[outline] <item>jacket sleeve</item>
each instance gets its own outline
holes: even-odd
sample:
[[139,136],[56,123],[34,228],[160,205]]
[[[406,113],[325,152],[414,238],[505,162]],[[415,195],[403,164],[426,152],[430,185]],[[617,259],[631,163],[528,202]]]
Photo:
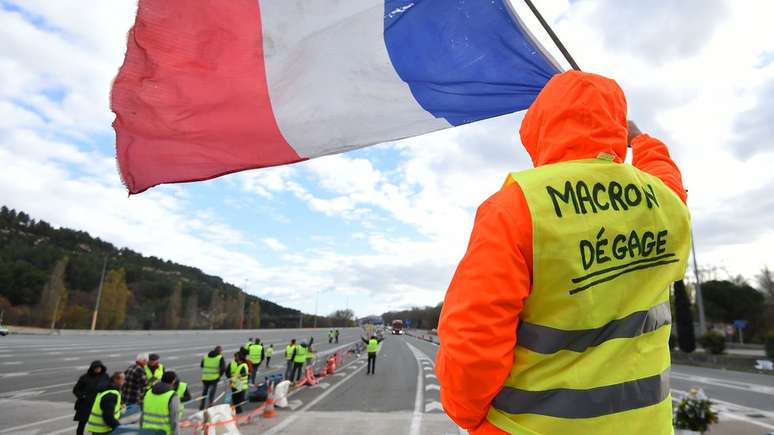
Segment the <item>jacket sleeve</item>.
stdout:
[[169,411],[170,425],[173,430],[171,434],[179,435],[178,419],[180,403],[178,398],[176,394],[172,396],[169,402]]
[[120,422],[115,418],[114,413],[115,408],[116,404],[116,396],[112,394],[105,394],[100,402],[100,406],[104,422],[113,429],[120,425]]
[[225,358],[221,358],[220,361],[220,366],[219,371],[220,369],[220,375],[222,376],[227,373],[226,372]]
[[436,369],[441,387],[441,400],[448,415],[460,426],[472,431],[484,422],[491,402],[503,385],[512,367],[518,319],[531,287],[532,238],[531,221],[524,197],[518,185],[513,184],[494,195],[478,209],[467,252],[458,267],[447,292],[442,309],[438,332],[441,344],[436,361]]
[[73,388],[73,393],[76,398],[81,399],[84,393],[83,392],[83,379],[81,376],[76,383]]
[[662,180],[664,184],[676,193],[685,204],[687,198],[687,194],[683,186],[681,174],[679,169],[671,157],[667,147],[663,142],[646,134],[641,134],[632,139],[632,148],[633,154],[632,165],[639,169]]

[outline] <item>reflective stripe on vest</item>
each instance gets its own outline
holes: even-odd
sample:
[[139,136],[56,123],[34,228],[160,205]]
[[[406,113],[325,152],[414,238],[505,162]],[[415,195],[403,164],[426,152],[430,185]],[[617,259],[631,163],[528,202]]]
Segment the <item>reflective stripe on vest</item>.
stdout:
[[248,357],[252,363],[258,363],[262,358],[263,346],[259,344],[252,344],[248,349],[249,355]]
[[230,370],[231,374],[230,381],[230,386],[238,392],[241,391],[246,390],[248,385],[248,367],[247,363],[238,363],[235,361],[230,361]]
[[169,402],[176,393],[174,389],[161,394],[156,394],[149,390],[145,395],[143,400],[142,423],[142,429],[151,429],[162,430],[168,435],[172,433],[170,413],[169,410]]
[[98,393],[92,406],[86,427],[86,430],[92,433],[107,433],[113,430],[110,426],[106,424],[103,418],[101,406],[101,401],[103,397],[109,394],[114,394],[116,397],[116,404],[114,410],[114,417],[117,421],[120,417],[121,403],[121,397],[120,393],[116,388]]
[[375,339],[369,339],[367,346],[367,352],[369,353],[373,353],[377,352],[378,348],[378,341]]
[[218,355],[214,357],[206,356],[203,358],[201,379],[204,381],[209,381],[218,380],[220,377],[220,366],[222,358],[222,355]]
[[533,241],[533,287],[521,313],[511,373],[490,407],[487,419],[508,433],[587,433],[602,434],[639,433],[672,434],[668,340],[670,332],[669,285],[683,276],[690,245],[689,214],[679,197],[659,180],[629,165],[595,159],[552,164],[511,175],[506,183],[518,183],[527,202],[532,219]]
[[296,345],[288,345],[286,348],[286,358],[288,361],[292,359],[293,353],[294,348],[295,350]]
[[146,363],[145,367],[146,383],[145,387],[147,391],[149,389],[154,385],[159,382],[164,372],[164,368],[163,364],[159,363],[155,370],[152,371]]
[[294,363],[305,363],[306,360],[307,348],[303,346],[298,345],[297,347],[296,345],[296,354],[294,359]]

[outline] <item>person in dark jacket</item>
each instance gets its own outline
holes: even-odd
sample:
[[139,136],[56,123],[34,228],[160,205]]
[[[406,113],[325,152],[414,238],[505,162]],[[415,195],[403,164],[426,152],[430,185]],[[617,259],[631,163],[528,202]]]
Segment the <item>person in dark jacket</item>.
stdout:
[[124,373],[119,371],[112,374],[108,385],[99,391],[99,393],[113,390],[113,394],[103,394],[98,404],[93,405],[99,407],[100,412],[96,418],[94,415],[90,416],[89,422],[86,427],[91,431],[95,430],[89,427],[96,424],[98,429],[102,425],[106,425],[110,427],[110,432],[100,431],[100,433],[111,433],[121,424],[115,416],[116,409],[119,402],[120,389],[125,382],[125,377]]
[[90,365],[86,373],[79,378],[73,389],[73,394],[76,396],[74,421],[78,421],[77,431],[77,435],[83,435],[96,395],[108,385],[110,381],[106,368],[100,360],[95,360]]

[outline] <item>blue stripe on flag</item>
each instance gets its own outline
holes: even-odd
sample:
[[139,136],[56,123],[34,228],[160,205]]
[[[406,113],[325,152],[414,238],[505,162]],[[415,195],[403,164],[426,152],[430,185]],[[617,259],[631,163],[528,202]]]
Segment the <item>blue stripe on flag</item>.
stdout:
[[407,83],[419,104],[436,117],[446,119],[451,125],[459,125],[525,109],[530,105],[547,81],[558,71],[524,33],[502,0],[385,0],[384,39],[392,63],[401,79]]

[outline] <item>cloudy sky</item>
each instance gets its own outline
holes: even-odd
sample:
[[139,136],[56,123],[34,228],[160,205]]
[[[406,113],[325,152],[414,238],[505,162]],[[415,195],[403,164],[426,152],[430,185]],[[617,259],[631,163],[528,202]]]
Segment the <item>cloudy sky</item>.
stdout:
[[[265,298],[312,313],[318,291],[320,314],[350,305],[359,316],[415,305],[439,303],[466,246],[476,206],[497,189],[508,172],[530,166],[517,135],[521,115],[517,114],[297,165],[235,174],[208,182],[158,187],[140,195],[128,197],[116,171],[108,97],[110,85],[123,59],[126,34],[134,18],[135,0],[88,1],[0,0],[0,202],[55,224],[83,230],[117,245],[203,269]],[[643,129],[667,142],[683,172],[694,219],[697,251],[702,267],[716,267],[720,276],[743,274],[751,279],[764,263],[774,268],[774,31],[770,23],[774,8],[771,1],[667,0],[648,2],[632,0],[536,1],[583,69],[616,78],[627,93],[630,115]]]

